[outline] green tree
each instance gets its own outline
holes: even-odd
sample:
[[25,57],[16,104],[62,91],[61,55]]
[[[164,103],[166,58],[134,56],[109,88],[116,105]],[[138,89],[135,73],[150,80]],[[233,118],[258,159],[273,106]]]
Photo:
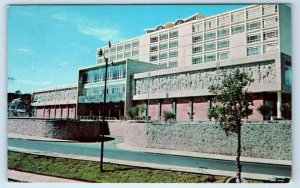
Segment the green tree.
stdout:
[[237,68],[229,75],[224,76],[220,84],[216,85],[211,85],[209,88],[209,92],[215,95],[212,100],[213,101],[213,105],[210,111],[210,116],[215,119],[217,125],[225,131],[226,135],[230,133],[237,134],[237,146],[236,169],[236,174],[237,178],[236,182],[241,182],[241,174],[242,168],[240,163],[241,149],[241,131],[242,119],[246,118],[252,113],[252,109],[248,108],[253,104],[252,94],[248,92],[246,88],[253,80],[247,73],[241,71]]

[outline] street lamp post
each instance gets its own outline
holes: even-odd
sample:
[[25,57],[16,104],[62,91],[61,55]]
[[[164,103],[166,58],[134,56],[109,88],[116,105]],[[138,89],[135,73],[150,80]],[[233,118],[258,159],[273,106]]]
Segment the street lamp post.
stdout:
[[[104,53],[102,49],[100,49],[97,56],[102,57],[102,55],[105,61],[105,67],[104,84],[104,95],[102,109],[102,125],[100,130],[101,134],[101,147],[100,164],[100,172],[103,172],[103,163],[104,145],[104,132],[105,118],[105,114],[104,112],[106,104],[107,81],[108,63],[108,58],[106,58]],[[108,41],[109,47],[109,48],[111,47],[111,43],[109,42]],[[114,65],[113,63],[112,61],[112,65]]]

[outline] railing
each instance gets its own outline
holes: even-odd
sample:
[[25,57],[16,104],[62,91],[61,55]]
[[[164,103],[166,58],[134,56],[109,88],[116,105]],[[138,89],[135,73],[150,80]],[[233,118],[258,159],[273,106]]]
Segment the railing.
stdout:
[[[81,103],[98,103],[103,102],[104,96],[105,95],[97,95],[93,96],[79,96],[78,101]],[[106,102],[113,101],[124,101],[125,99],[125,93],[120,93],[122,94],[117,94],[111,95],[113,94],[108,94],[106,97]]]
[[[85,120],[94,121],[98,121],[103,120],[103,117],[101,116],[77,116],[77,119],[80,120]],[[105,120],[119,120],[115,117],[105,117]]]

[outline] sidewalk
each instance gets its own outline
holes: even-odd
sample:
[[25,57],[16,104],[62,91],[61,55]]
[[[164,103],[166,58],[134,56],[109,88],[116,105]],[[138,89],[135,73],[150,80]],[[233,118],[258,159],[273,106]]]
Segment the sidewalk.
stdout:
[[13,170],[9,170],[9,168],[7,171],[8,175],[8,179],[10,179],[14,181],[25,183],[86,183],[86,182],[75,180],[63,178],[54,177],[50,176],[41,175],[30,173]]

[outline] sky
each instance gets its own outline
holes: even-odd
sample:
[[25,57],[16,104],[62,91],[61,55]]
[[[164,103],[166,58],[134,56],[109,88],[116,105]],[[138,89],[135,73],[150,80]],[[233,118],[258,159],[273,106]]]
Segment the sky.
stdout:
[[174,21],[179,18],[185,18],[197,13],[207,16],[213,15],[240,8],[247,5],[234,5],[229,5],[58,5],[29,5],[9,6],[7,18],[7,60],[8,92],[14,92],[19,90],[23,93],[32,93],[34,90],[77,82],[78,73],[78,69],[96,64],[96,48],[106,46],[109,40],[114,43],[140,36],[145,34],[144,29],[151,28],[167,22]]

